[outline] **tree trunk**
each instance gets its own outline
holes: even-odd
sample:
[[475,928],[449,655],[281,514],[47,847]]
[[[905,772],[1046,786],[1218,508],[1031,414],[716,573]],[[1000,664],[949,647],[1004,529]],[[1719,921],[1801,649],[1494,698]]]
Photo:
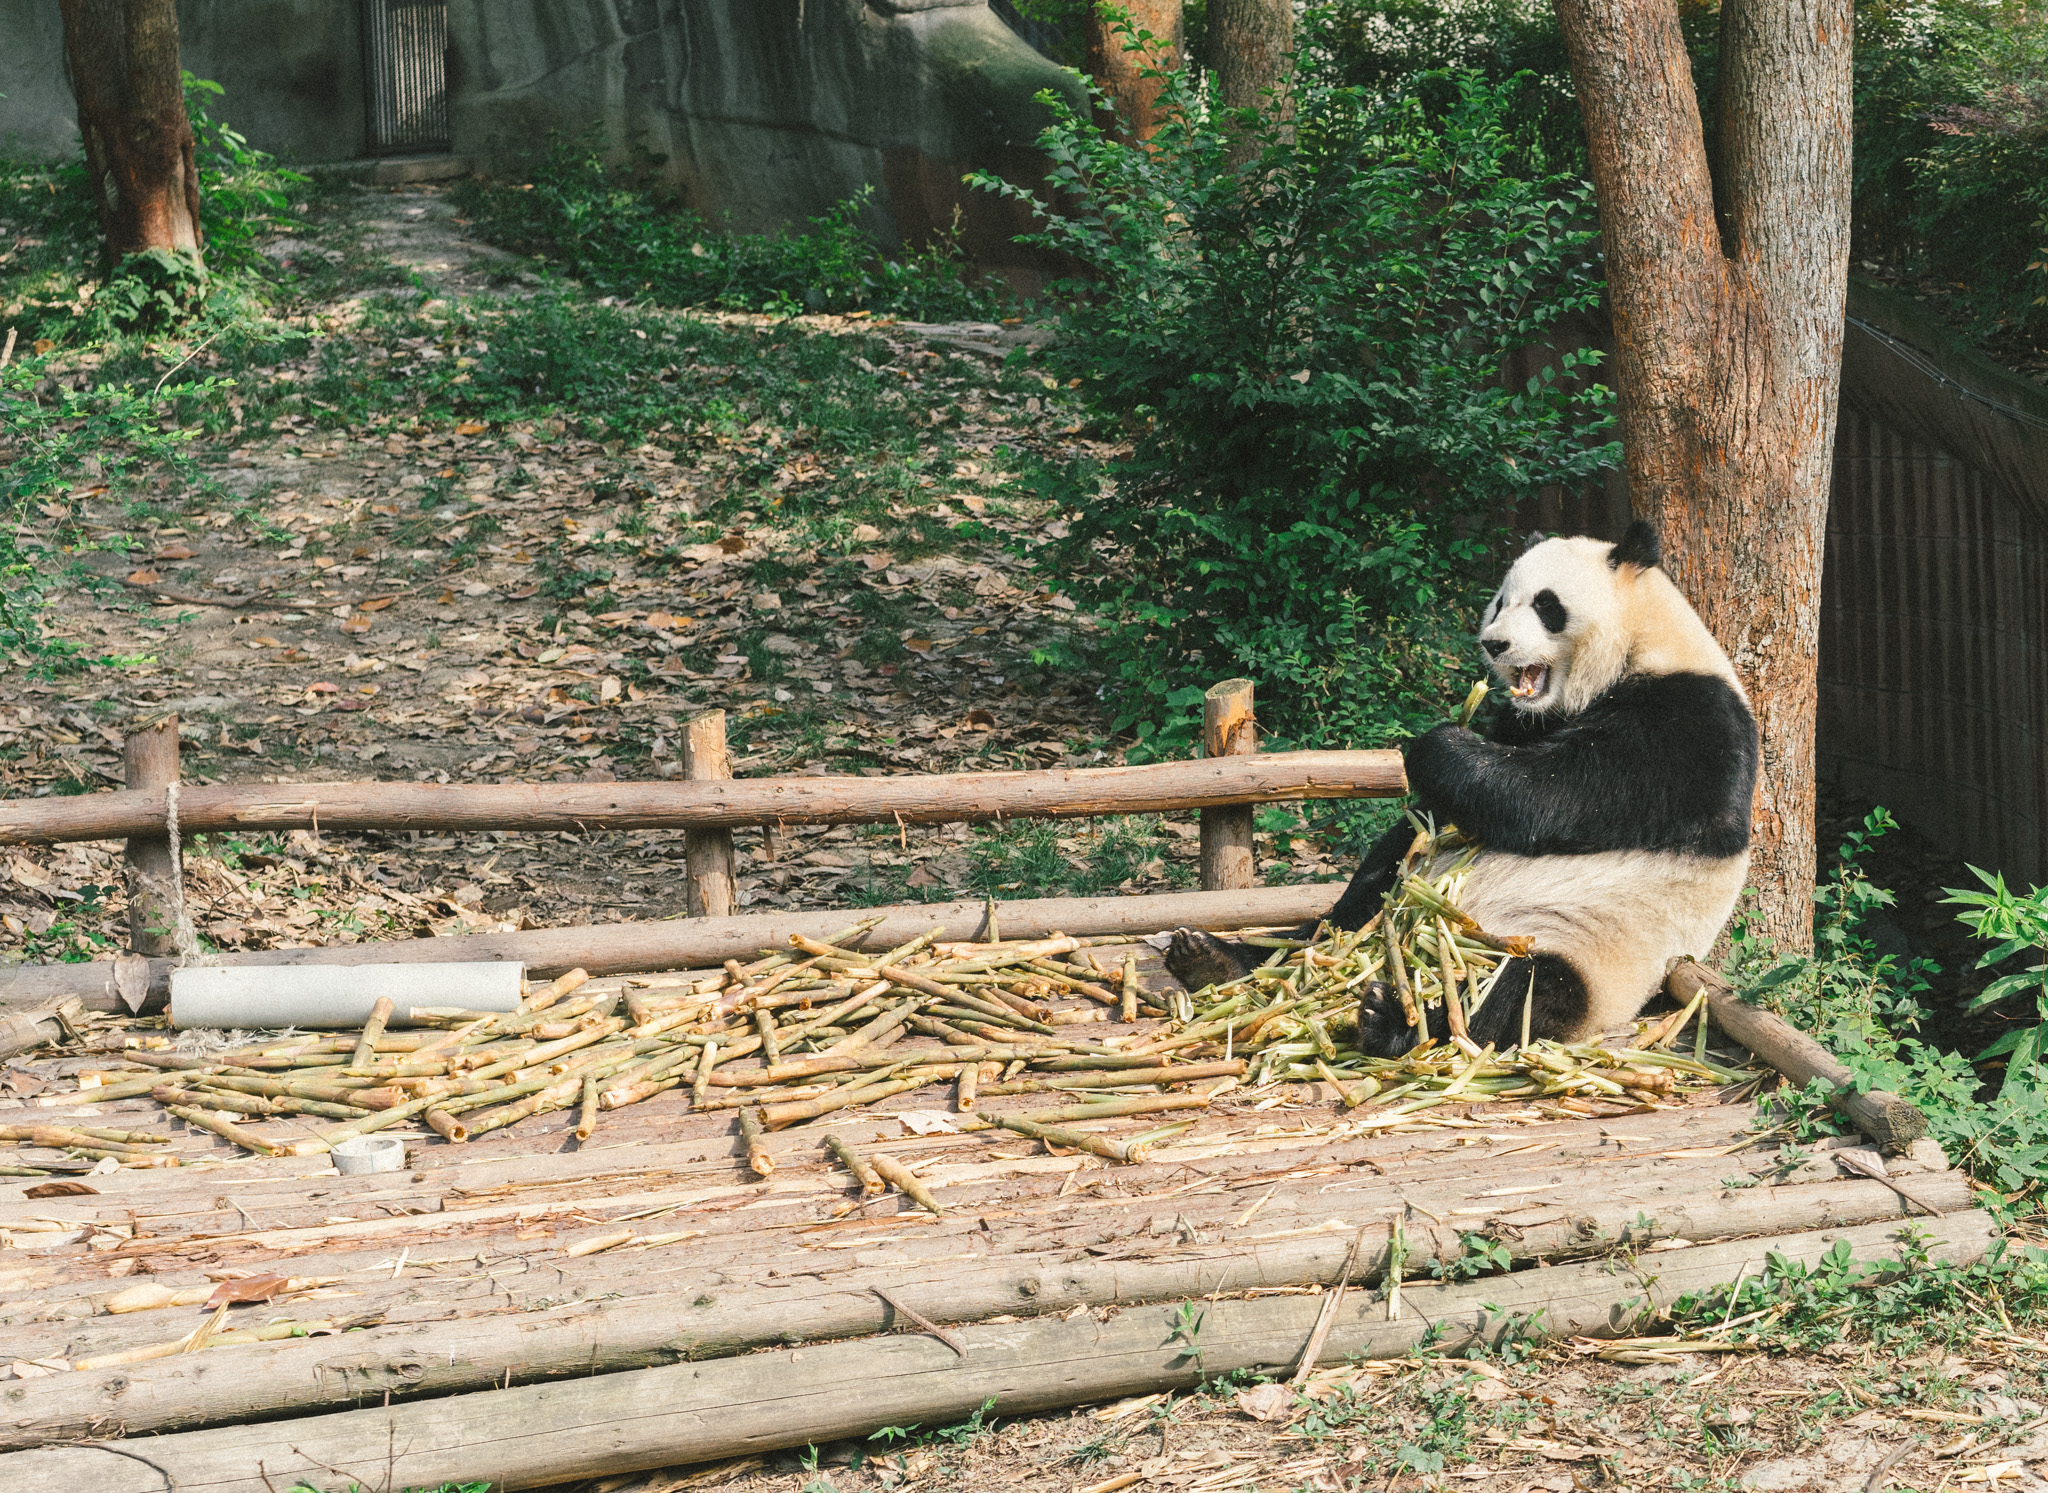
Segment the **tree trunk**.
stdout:
[[1720,216],[1690,69],[1674,0],[1555,0],[1583,115],[1600,208],[1617,349],[1615,377],[1633,506],[1661,529],[1670,573],[1730,655],[1748,689],[1762,733],[1762,768],[1753,814],[1753,872],[1758,928],[1785,948],[1810,948],[1815,860],[1814,736],[1821,571],[1848,276],[1852,0],[1725,0],[1721,8]]
[[1217,104],[1225,109],[1264,108],[1264,97],[1269,90],[1283,95],[1292,58],[1294,14],[1292,0],[1212,0],[1208,11],[1206,57],[1217,78]]
[[[1098,121],[1107,130],[1125,139],[1147,140],[1165,119],[1158,100],[1163,87],[1159,79],[1142,76],[1147,71],[1172,71],[1180,68],[1183,48],[1182,0],[1120,0],[1116,3],[1091,7],[1087,25],[1085,68],[1092,80],[1110,99],[1115,117]],[[1158,43],[1140,50],[1126,50],[1127,39],[1115,27],[1125,15],[1138,33],[1149,33]]]
[[94,189],[110,265],[142,250],[165,249],[198,253],[202,244],[194,137],[184,104],[175,0],[60,0],[67,60],[90,177]]

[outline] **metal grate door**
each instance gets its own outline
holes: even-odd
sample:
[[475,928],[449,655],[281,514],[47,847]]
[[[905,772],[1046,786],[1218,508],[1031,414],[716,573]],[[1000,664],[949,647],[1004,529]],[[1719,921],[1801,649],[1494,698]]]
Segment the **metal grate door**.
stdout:
[[373,155],[447,150],[449,141],[446,77],[447,0],[363,0],[369,95],[369,149]]

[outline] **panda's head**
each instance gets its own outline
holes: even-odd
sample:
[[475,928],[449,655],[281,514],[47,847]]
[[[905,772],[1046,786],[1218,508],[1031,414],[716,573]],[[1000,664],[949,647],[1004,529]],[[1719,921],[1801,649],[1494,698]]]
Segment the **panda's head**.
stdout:
[[1617,544],[1586,537],[1531,539],[1486,610],[1479,638],[1493,668],[1519,711],[1577,713],[1628,673],[1702,672],[1735,680],[1728,660],[1660,567],[1660,546],[1655,528],[1636,520]]

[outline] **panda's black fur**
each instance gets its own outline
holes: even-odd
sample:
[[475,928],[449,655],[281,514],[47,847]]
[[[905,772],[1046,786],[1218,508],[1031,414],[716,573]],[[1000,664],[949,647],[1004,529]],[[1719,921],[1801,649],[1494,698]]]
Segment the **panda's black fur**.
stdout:
[[[1446,723],[1409,742],[1403,754],[1417,809],[1485,846],[1468,882],[1467,908],[1491,933],[1533,935],[1535,953],[1513,961],[1471,1022],[1472,1040],[1504,1047],[1519,1041],[1526,1003],[1532,1036],[1581,1039],[1631,1018],[1656,990],[1670,956],[1705,953],[1732,909],[1746,866],[1758,748],[1755,721],[1730,664],[1661,570],[1655,530],[1637,522],[1617,546],[1581,539],[1532,542],[1488,609],[1480,637],[1495,670],[1519,697],[1497,713],[1486,736]],[[1415,838],[1404,819],[1372,846],[1327,920],[1337,928],[1358,929],[1379,911]],[[1167,949],[1167,966],[1190,988],[1237,977],[1267,952],[1181,929]],[[1397,1056],[1417,1040],[1391,990],[1375,984],[1361,1003],[1360,1046],[1374,1055]],[[1443,1036],[1439,1006],[1431,1034]]]

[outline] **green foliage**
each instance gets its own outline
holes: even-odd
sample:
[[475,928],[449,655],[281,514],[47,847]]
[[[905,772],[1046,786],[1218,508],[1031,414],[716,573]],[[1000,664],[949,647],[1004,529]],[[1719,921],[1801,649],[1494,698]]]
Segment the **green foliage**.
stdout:
[[112,331],[147,334],[162,331],[194,315],[205,304],[209,276],[199,256],[186,252],[157,248],[130,255],[117,264],[94,298],[93,307],[98,318]]
[[[1851,1070],[1860,1089],[1898,1092],[1927,1114],[1931,1135],[1952,1158],[1998,1188],[2008,1208],[2032,1207],[2048,1172],[2048,1099],[2030,1068],[2017,1074],[2008,1068],[2008,1091],[1994,1107],[1980,1102],[1980,1080],[1969,1059],[1918,1038],[1935,964],[1880,953],[1867,930],[1873,915],[1893,904],[1892,894],[1873,885],[1859,864],[1870,843],[1897,825],[1880,807],[1839,847],[1836,868],[1817,886],[1814,953],[1781,955],[1756,938],[1739,917],[1732,941],[1730,975],[1744,996],[1777,1012],[1817,1037]],[[2023,920],[2042,910],[2038,892],[2024,903],[2007,895],[2010,913],[2000,907],[1995,887],[1992,894],[1954,893],[1950,899],[1981,909],[1965,918],[1981,936],[2011,939],[2032,925]],[[1808,1139],[1837,1130],[1823,1086],[1806,1093],[1782,1091],[1771,1103],[1798,1139]]]
[[[2040,1066],[2044,1051],[2048,1051],[2048,961],[2001,976],[1983,989],[1969,1004],[1972,1012],[2030,993],[2033,1002],[2032,1021],[2015,1026],[1978,1055],[1979,1062],[2003,1057],[2006,1068],[1999,1103],[2039,1108],[2042,1104]],[[1976,937],[1995,942],[1977,961],[1978,970],[1998,965],[2023,954],[2048,955],[2048,888],[2035,887],[2022,897],[2008,888],[2002,876],[1969,867],[1988,891],[1949,890],[1945,903],[1971,909],[1958,915]]]
[[184,73],[186,111],[195,134],[205,258],[214,275],[270,268],[255,250],[256,240],[268,233],[293,226],[289,217],[291,189],[308,183],[307,176],[282,168],[271,154],[252,147],[244,136],[211,112],[211,104],[225,95],[222,85]]
[[1431,1273],[1438,1278],[1449,1281],[1469,1280],[1485,1274],[1503,1273],[1513,1268],[1511,1251],[1505,1242],[1492,1240],[1481,1234],[1467,1233],[1462,1235],[1460,1256],[1450,1261],[1432,1258]]
[[741,235],[723,229],[605,159],[600,145],[556,139],[528,183],[465,182],[456,199],[485,237],[502,246],[550,260],[604,295],[642,298],[673,306],[704,306],[774,313],[888,311],[924,321],[991,315],[998,303],[991,293],[968,285],[956,232],[904,255],[888,255],[859,222],[872,191],[865,191],[810,222],[805,232]]
[[[24,539],[23,529],[33,505],[50,519],[68,516],[68,506],[44,502],[62,490],[81,461],[89,457],[99,461],[103,479],[112,482],[153,462],[188,469],[190,430],[163,427],[164,405],[155,392],[123,384],[81,388],[56,385],[47,378],[55,353],[19,358],[0,371],[0,648],[22,650],[44,671],[68,671],[84,664],[72,646],[46,637],[37,621],[42,597],[52,573],[40,543]],[[222,385],[207,380],[200,392],[215,393]]]
[[[1180,74],[1163,79],[1168,121],[1144,147],[1116,141],[1048,95],[1051,196],[1040,198],[985,174],[977,186],[1030,201],[1047,225],[1034,241],[1076,256],[1098,277],[1076,292],[1046,364],[1134,441],[1133,453],[1099,470],[1044,471],[1038,485],[1067,511],[1036,554],[1046,576],[1078,593],[1105,620],[1101,660],[1120,714],[1161,755],[1192,747],[1202,686],[1236,672],[1260,681],[1263,723],[1291,743],[1371,745],[1412,729],[1449,690],[1474,601],[1496,576],[1500,538],[1517,499],[1547,484],[1580,485],[1613,461],[1606,391],[1580,377],[1597,354],[1569,355],[1518,389],[1501,386],[1506,355],[1542,343],[1566,313],[1594,305],[1599,294],[1589,190],[1583,182],[1516,175],[1507,90],[1470,75],[1439,81],[1449,103],[1434,114],[1414,91],[1384,98],[1332,81],[1311,30],[1285,128],[1247,112],[1227,120],[1203,113]],[[1239,140],[1257,149],[1248,165],[1231,164]]]
[[[1771,1250],[1762,1273],[1741,1282],[1685,1294],[1674,1303],[1668,1316],[1681,1333],[1731,1326],[1757,1346],[1782,1351],[1810,1352],[1854,1337],[1897,1350],[1926,1341],[1970,1340],[1981,1325],[2009,1327],[2010,1317],[2036,1317],[2048,1306],[2048,1255],[2036,1249],[2008,1250],[2001,1243],[1987,1261],[1961,1267],[1930,1258],[1922,1239],[1909,1227],[1900,1231],[1895,1259],[1859,1262],[1847,1240],[1838,1240],[1819,1261],[1809,1266]],[[1999,1303],[1996,1317],[1986,1301]]]
[[1857,6],[1854,255],[1947,286],[1946,311],[1976,336],[2014,333],[2038,340],[2048,322],[2048,183],[2039,166],[2048,141],[2048,9],[2011,0],[1865,0]]

